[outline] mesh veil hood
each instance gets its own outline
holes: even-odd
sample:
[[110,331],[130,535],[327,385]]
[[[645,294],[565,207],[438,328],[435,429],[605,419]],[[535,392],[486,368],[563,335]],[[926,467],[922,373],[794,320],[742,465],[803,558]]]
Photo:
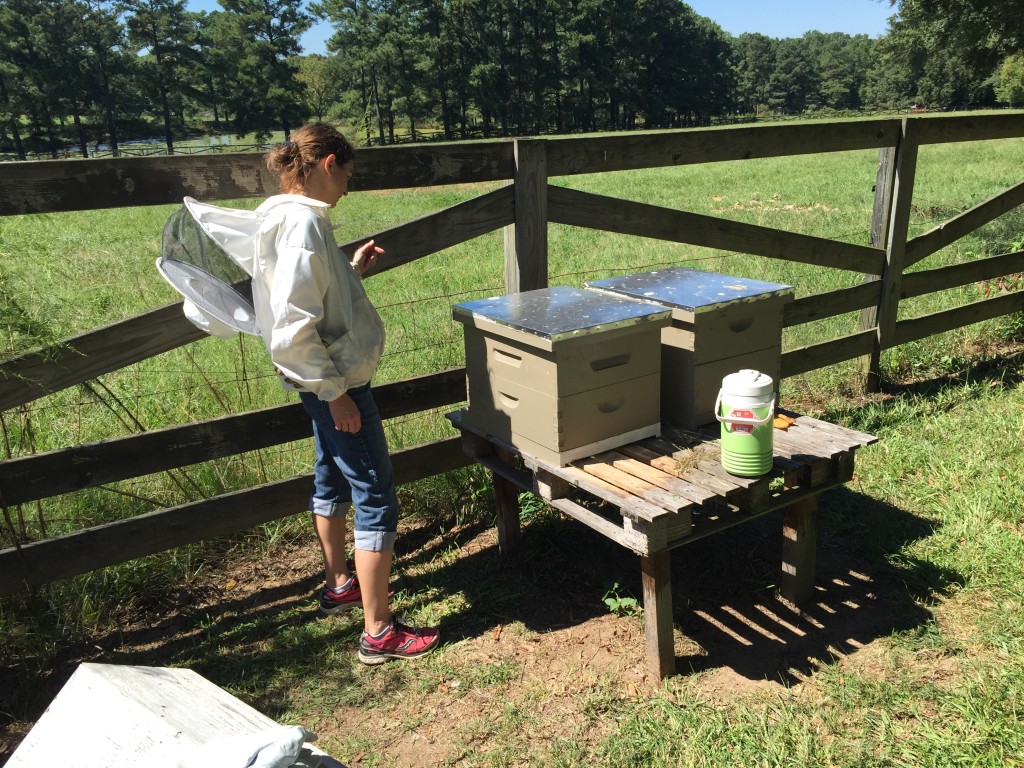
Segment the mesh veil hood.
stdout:
[[239,210],[203,203],[191,197],[185,197],[183,202],[188,211],[203,230],[224,252],[227,256],[250,276],[255,273],[255,245],[260,232],[264,217],[257,211]]
[[327,203],[299,195],[285,194],[270,197],[256,210],[241,210],[203,203],[191,197],[184,197],[184,206],[173,213],[164,225],[161,257],[157,259],[157,267],[163,277],[186,299],[184,310],[189,320],[203,330],[214,335],[229,336],[235,331],[259,335],[250,281],[260,269],[259,253],[263,246],[262,240],[271,237],[297,203],[314,210],[330,207]]

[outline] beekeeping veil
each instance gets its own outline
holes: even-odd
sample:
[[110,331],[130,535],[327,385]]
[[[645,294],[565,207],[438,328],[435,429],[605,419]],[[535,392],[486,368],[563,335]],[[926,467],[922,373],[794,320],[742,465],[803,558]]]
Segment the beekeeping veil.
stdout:
[[183,206],[169,217],[163,229],[162,254],[156,261],[158,272],[185,298],[184,311],[189,320],[208,333],[219,336],[230,336],[237,332],[259,336],[252,300],[250,280],[254,269],[255,243],[260,225],[260,216],[256,212],[232,209],[202,203],[186,196]]

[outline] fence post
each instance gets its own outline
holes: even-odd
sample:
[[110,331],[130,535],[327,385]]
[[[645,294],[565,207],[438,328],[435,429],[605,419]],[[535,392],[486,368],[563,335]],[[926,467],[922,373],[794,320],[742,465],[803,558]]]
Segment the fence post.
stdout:
[[520,139],[514,141],[514,154],[515,170],[513,182],[514,188],[515,223],[504,228],[505,276],[505,286],[506,294],[547,287],[548,260],[547,245],[547,178],[546,141],[536,139]]
[[[880,149],[874,192],[873,212],[870,237],[871,246],[885,249],[890,226],[895,164],[899,142],[898,138],[896,145]],[[871,353],[857,359],[857,369],[862,381],[864,392],[877,392],[880,387],[879,367],[880,363],[880,349],[876,342]],[[860,332],[877,328],[878,306],[872,306],[861,309],[859,328]],[[876,282],[882,278],[878,275],[864,274],[864,283]]]
[[885,348],[894,332],[898,313],[899,297],[909,224],[918,149],[918,145],[912,134],[914,121],[904,118],[897,146],[883,148],[880,152],[876,179],[871,238],[871,245],[885,248],[886,258],[882,276],[866,275],[865,282],[882,280],[878,305],[861,311],[860,330],[875,330],[876,336],[873,350],[870,355],[857,358],[858,371],[864,376],[864,391],[875,392],[880,388],[880,352]]

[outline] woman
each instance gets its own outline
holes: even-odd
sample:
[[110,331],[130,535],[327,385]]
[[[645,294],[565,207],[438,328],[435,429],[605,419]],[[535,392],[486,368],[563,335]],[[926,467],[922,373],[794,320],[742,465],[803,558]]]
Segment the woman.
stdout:
[[[391,615],[388,587],[399,512],[391,463],[380,418],[369,385],[384,348],[384,324],[366,296],[359,276],[384,252],[371,240],[357,250],[350,264],[342,256],[333,237],[328,211],[346,194],[354,159],[354,148],[335,128],[322,124],[309,124],[295,131],[290,139],[266,153],[267,167],[278,176],[281,194],[270,197],[252,213],[192,203],[189,210],[210,236],[251,274],[256,322],[283,386],[296,391],[312,419],[316,449],[315,481],[309,505],[325,562],[326,584],[320,594],[320,611],[331,614],[362,606],[366,622],[360,639],[359,660],[374,665],[392,658],[414,658],[435,649],[440,638],[436,628],[413,629]],[[349,506],[354,507],[355,575],[346,560],[346,517]]]

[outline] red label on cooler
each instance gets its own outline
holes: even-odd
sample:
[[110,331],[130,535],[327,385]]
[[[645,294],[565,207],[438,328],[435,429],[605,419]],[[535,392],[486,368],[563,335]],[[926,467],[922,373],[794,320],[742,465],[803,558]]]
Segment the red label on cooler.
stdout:
[[[752,434],[755,425],[749,424],[741,424],[729,423],[730,431],[734,433]],[[755,415],[752,410],[742,409],[733,409],[730,414],[730,418],[756,419]]]

